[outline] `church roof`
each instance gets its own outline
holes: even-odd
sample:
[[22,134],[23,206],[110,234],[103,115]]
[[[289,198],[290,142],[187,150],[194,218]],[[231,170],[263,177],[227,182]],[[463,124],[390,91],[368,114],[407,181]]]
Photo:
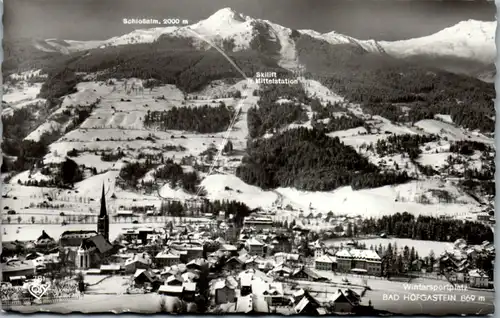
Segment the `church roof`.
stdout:
[[37,241],[44,240],[42,239],[49,240],[53,240],[53,238],[48,235],[44,230],[42,230],[42,234],[38,237]]
[[99,234],[92,237],[88,238],[83,241],[82,242],[82,247],[88,249],[86,248],[96,247],[98,251],[102,254],[107,252],[113,248],[113,246],[101,235]]

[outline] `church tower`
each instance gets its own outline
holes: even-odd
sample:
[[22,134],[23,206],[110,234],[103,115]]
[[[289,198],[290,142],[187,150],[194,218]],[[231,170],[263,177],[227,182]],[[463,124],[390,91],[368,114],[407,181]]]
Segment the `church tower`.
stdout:
[[101,202],[100,213],[98,219],[98,226],[97,230],[98,234],[99,234],[103,235],[106,240],[109,240],[109,217],[107,213],[105,197],[104,183],[103,185],[102,190]]

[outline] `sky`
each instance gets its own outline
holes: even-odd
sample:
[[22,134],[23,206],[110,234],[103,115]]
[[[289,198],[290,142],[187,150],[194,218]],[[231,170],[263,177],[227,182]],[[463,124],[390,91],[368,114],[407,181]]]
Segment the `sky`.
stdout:
[[321,32],[336,31],[360,39],[371,39],[392,41],[429,35],[464,20],[472,19],[490,21],[495,19],[496,8],[493,2],[482,0],[468,1],[458,0],[268,0],[4,0],[4,36],[8,38],[53,38],[79,40],[101,40],[120,35],[145,26],[131,26],[122,24],[122,18],[174,18],[187,19],[193,22],[206,18],[221,8],[230,7],[236,11],[255,18],[267,19],[287,27],[298,29],[311,29]]

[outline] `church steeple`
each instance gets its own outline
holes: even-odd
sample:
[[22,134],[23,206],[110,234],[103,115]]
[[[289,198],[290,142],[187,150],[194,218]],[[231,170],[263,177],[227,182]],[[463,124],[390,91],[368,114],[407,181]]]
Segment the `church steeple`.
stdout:
[[107,213],[105,195],[104,185],[103,183],[101,199],[100,214],[99,213],[97,228],[98,226],[98,234],[100,234],[107,240],[109,240],[109,217]]
[[101,200],[100,213],[99,217],[101,218],[102,217],[107,216],[107,211],[106,207],[105,194],[104,184],[103,182],[102,191]]

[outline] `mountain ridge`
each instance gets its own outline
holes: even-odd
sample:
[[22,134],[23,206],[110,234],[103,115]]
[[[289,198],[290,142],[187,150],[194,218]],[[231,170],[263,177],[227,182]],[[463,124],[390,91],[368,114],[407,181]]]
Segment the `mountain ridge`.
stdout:
[[281,46],[282,63],[289,68],[299,68],[293,41],[290,39],[293,33],[305,34],[332,44],[350,44],[358,46],[369,52],[387,54],[397,58],[412,58],[416,57],[435,58],[459,58],[491,67],[496,56],[495,37],[496,22],[480,21],[471,19],[463,21],[428,36],[397,41],[360,40],[334,31],[323,33],[308,29],[296,30],[282,26],[271,21],[253,18],[237,12],[231,8],[227,7],[217,11],[208,18],[186,26],[173,26],[138,29],[126,34],[101,41],[81,41],[50,39],[41,40],[36,42],[37,48],[44,51],[59,52],[65,54],[92,49],[124,45],[156,42],[161,36],[182,37],[193,38],[199,49],[207,49],[206,43],[195,37],[192,32],[217,44],[230,40],[234,43],[233,51],[249,49],[252,41],[258,36],[259,25],[269,29],[274,41],[278,42]]

